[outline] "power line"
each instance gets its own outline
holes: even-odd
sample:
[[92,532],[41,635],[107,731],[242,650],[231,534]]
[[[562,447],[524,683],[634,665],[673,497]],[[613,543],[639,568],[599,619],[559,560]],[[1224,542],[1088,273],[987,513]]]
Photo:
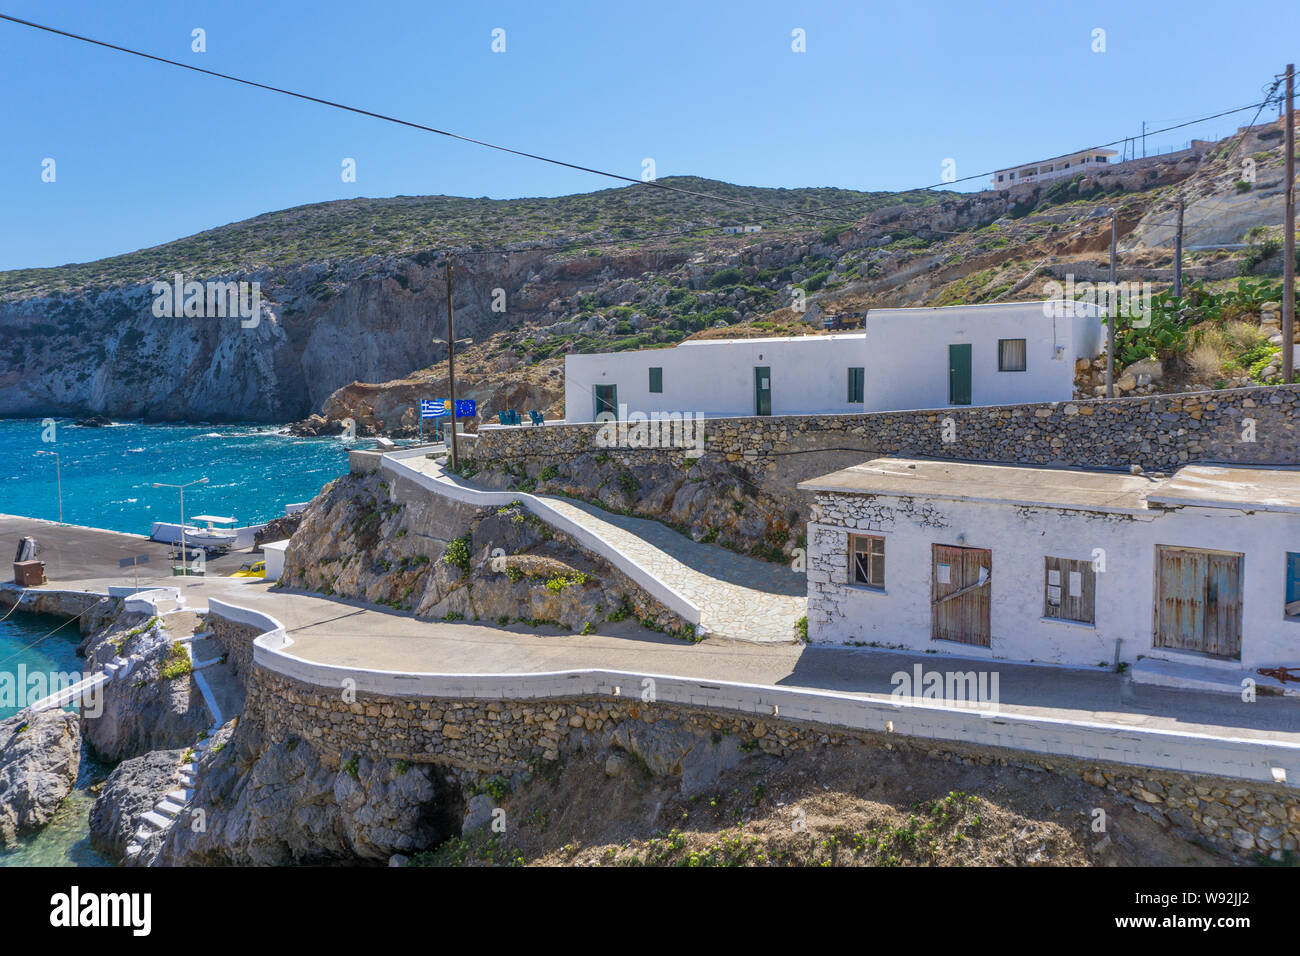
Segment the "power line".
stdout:
[[698,198],[754,208],[770,208],[788,215],[812,216],[812,214],[754,201],[716,195],[664,184],[656,180],[648,181],[508,147],[416,122],[220,72],[206,69],[142,51],[0,13],[0,19],[53,34],[217,78],[423,131],[433,133],[490,149],[632,184],[670,191]]
[[[1,13],[0,19],[41,31],[228,81],[458,140],[490,149],[639,186],[648,187],[705,200],[770,211],[773,219],[796,217],[836,221],[855,226],[862,218],[850,219],[823,214],[878,201],[875,197],[819,206],[809,212],[756,201],[717,195],[671,185],[655,180],[644,180],[509,147],[393,116],[212,70]],[[597,240],[575,239],[557,246],[542,246],[531,249],[554,251],[572,246],[612,245],[655,238],[684,236],[717,226],[702,226],[675,232]],[[1148,135],[1164,133],[1257,107],[1256,118],[1269,101],[1280,80],[1273,85],[1262,102],[1231,109],[1150,131]],[[994,175],[995,170],[915,188],[902,192],[925,192]],[[511,249],[461,251],[457,255],[480,255],[509,254]],[[1076,152],[1105,148],[1127,141],[1129,136]],[[947,235],[962,235],[970,233],[926,228],[926,232]]]
[[[781,216],[832,219],[852,224],[859,220],[817,215],[818,213],[860,206],[876,199],[858,199],[841,203],[818,206],[812,211],[797,210],[771,204],[691,190],[663,183],[657,180],[644,180],[497,144],[397,117],[212,70],[1,13],[0,19],[41,31],[213,77],[415,129],[440,135],[482,147],[639,186],[643,186],[733,205],[772,210]],[[1263,102],[1231,109],[1148,132],[1153,136],[1257,107],[1261,110],[1270,101],[1268,96]],[[902,192],[926,192],[993,175],[997,169],[956,179],[913,188]],[[1077,151],[1082,152],[1117,145],[1132,137],[1125,137]]]

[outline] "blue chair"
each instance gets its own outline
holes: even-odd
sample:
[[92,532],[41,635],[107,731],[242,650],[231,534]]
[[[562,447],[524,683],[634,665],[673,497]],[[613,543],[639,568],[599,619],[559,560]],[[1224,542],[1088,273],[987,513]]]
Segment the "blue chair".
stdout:
[[544,425],[544,416],[540,413],[534,410],[530,410],[529,413],[530,418],[534,426],[539,426]]
[[503,426],[511,424],[509,417],[509,413],[506,411],[498,411],[497,414],[500,424]]
[[518,411],[510,410],[508,414],[510,420],[508,424],[517,425],[522,425],[522,419]]

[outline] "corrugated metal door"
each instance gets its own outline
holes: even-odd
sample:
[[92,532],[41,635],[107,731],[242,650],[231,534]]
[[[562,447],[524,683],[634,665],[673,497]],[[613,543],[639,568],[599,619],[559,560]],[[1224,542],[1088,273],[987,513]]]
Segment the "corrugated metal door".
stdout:
[[932,550],[932,639],[990,647],[991,565],[991,550],[934,544]]
[[1197,652],[1221,657],[1240,658],[1242,601],[1241,582],[1242,555],[1238,554],[1157,546],[1155,646]]

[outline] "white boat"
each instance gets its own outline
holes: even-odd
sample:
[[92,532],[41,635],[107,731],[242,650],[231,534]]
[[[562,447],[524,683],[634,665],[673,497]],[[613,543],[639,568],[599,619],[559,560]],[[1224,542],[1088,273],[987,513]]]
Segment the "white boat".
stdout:
[[236,546],[240,530],[227,527],[217,527],[217,525],[233,525],[236,520],[232,517],[197,515],[192,520],[196,522],[202,522],[205,526],[187,524],[183,526],[175,523],[158,522],[153,524],[150,537],[156,541],[172,544],[180,544],[183,535],[186,546],[200,547],[206,549],[229,549]]
[[238,533],[231,527],[220,528],[216,525],[234,526],[236,518],[207,515],[197,515],[192,519],[197,523],[202,523],[206,526],[192,531],[187,528],[185,535],[186,541],[205,548],[229,548],[234,546]]

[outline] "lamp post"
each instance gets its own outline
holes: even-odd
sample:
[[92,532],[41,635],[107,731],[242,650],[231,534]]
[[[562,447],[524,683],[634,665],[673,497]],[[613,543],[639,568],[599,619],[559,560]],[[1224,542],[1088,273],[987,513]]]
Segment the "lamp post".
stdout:
[[172,484],[156,482],[152,483],[154,488],[173,488],[179,490],[180,496],[180,555],[182,566],[188,575],[188,567],[186,560],[184,513],[184,489],[193,485],[206,484],[209,480],[206,476],[195,481],[179,484]]
[[35,453],[39,455],[51,455],[55,457],[56,461],[56,478],[57,486],[58,506],[59,524],[63,525],[63,517],[61,495],[61,464],[59,454],[53,451],[42,450]]

